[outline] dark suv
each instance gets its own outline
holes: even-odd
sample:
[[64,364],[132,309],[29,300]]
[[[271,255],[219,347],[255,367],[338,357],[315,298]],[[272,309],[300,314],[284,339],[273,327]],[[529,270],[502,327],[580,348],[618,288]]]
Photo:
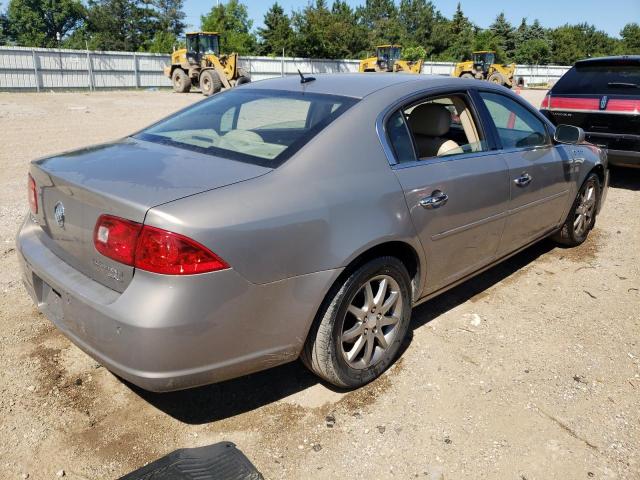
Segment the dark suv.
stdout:
[[569,124],[581,127],[586,133],[586,141],[608,149],[609,163],[613,165],[640,167],[640,55],[596,58],[579,61],[558,81],[545,98],[541,106],[541,112],[555,124]]

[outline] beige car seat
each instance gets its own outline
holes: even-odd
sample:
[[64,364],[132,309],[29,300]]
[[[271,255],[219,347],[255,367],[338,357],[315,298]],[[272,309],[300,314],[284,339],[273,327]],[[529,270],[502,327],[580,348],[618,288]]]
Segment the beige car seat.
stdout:
[[451,121],[451,113],[444,105],[433,103],[425,103],[415,107],[409,117],[409,123],[414,134],[417,145],[419,158],[424,158],[463,153],[463,151],[455,141],[443,137],[449,132]]

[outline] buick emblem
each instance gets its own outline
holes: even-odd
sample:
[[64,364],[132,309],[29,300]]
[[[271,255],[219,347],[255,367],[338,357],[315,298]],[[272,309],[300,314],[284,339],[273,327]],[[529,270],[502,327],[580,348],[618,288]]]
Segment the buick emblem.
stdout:
[[607,97],[606,95],[601,97],[600,103],[599,108],[600,106],[600,110],[605,110],[607,106],[608,100],[608,95]]
[[65,217],[65,211],[64,206],[61,202],[57,202],[54,207],[54,217],[56,222],[59,227],[64,227]]

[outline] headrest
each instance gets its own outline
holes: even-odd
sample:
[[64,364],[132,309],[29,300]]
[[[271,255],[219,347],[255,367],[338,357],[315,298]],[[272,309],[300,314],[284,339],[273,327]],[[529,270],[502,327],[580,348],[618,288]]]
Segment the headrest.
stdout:
[[410,125],[414,133],[427,136],[440,137],[446,135],[450,129],[451,119],[450,111],[443,105],[434,103],[427,103],[416,106],[410,114],[409,121]]

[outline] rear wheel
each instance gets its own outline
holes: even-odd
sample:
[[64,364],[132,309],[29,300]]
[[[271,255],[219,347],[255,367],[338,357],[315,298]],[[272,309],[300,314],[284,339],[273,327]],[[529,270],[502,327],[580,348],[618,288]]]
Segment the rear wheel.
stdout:
[[500,85],[505,85],[506,81],[504,77],[501,73],[497,72],[493,72],[488,79],[489,82]]
[[574,202],[566,220],[561,229],[552,237],[554,241],[562,245],[569,246],[577,246],[583,243],[594,226],[596,219],[596,214],[601,192],[600,182],[598,177],[595,173],[591,173],[584,182]]
[[242,69],[238,68],[237,71],[238,77],[236,81],[236,86],[248,83],[252,82],[249,76],[244,69]]
[[179,93],[186,93],[190,91],[191,87],[191,81],[189,76],[183,69],[177,68],[172,75],[172,82],[174,90]]
[[472,74],[467,72],[468,73],[463,73],[460,77],[460,78],[469,79],[473,79],[475,78]]
[[354,388],[359,387],[375,379],[386,370],[396,357],[407,332],[411,315],[410,277],[403,263],[395,257],[382,257],[370,261],[356,270],[329,293],[308,336],[301,358],[308,368],[327,381],[341,388]]
[[222,82],[217,72],[213,70],[206,70],[201,73],[199,83],[203,95],[208,96],[219,92],[222,88]]

